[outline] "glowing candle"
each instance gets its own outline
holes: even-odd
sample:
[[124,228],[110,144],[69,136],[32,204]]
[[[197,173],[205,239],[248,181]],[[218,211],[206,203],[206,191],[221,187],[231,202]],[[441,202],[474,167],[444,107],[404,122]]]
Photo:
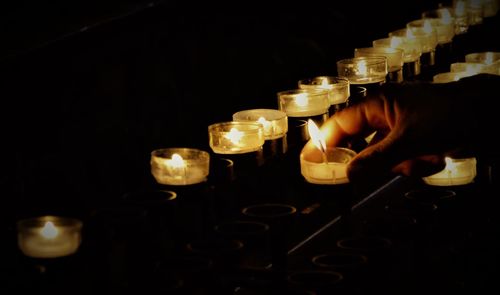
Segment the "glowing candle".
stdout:
[[450,71],[453,72],[464,72],[468,75],[473,75],[481,73],[487,73],[496,74],[494,67],[482,63],[462,62],[458,62],[456,63],[452,63],[450,66]]
[[455,159],[448,157],[445,158],[446,164],[445,168],[441,171],[433,175],[423,178],[424,182],[430,185],[441,186],[446,186],[463,185],[468,184],[472,182],[476,176],[476,158],[471,158]]
[[261,149],[265,141],[264,134],[264,129],[262,124],[255,122],[223,122],[210,125],[208,128],[209,134],[209,144],[213,151],[218,154],[239,154],[252,152]]
[[296,89],[278,92],[278,95],[279,110],[283,111],[290,117],[307,117],[320,116],[328,113],[328,110],[330,105],[329,98],[329,94],[327,90],[321,90]]
[[35,258],[53,258],[67,256],[75,253],[79,248],[81,241],[81,234],[82,222],[76,219],[53,216],[44,216],[35,218],[21,220],[17,223],[18,235],[18,245],[21,251],[27,256]]
[[344,78],[340,77],[324,76],[316,76],[318,77],[303,79],[298,81],[298,85],[300,89],[319,90],[327,90],[329,94],[329,99],[330,105],[334,105],[344,103],[346,102],[350,95],[349,79]]
[[434,10],[430,10],[422,13],[422,19],[417,21],[411,22],[410,27],[412,23],[416,27],[421,26],[420,21],[428,23],[423,25],[431,26],[436,29],[438,36],[440,44],[451,42],[456,32],[456,19],[452,15],[452,9],[450,8],[443,7]]
[[480,52],[476,53],[472,53],[465,55],[465,62],[481,63],[487,65],[491,65],[496,63],[500,61],[500,52]]
[[362,84],[368,84],[384,82],[388,73],[387,66],[387,58],[384,56],[379,56],[375,57],[359,57],[344,59],[337,61],[337,71],[339,76],[347,78],[351,84],[355,85]]
[[288,122],[286,113],[282,111],[271,109],[252,109],[234,113],[232,117],[234,122],[254,122],[259,123],[263,126],[264,138],[267,140],[281,138],[287,133],[288,129]]
[[164,148],[155,150],[151,154],[151,158],[150,162],[151,166],[151,172],[157,182],[161,184],[170,185],[189,185],[204,182],[209,173],[209,154],[203,150],[184,148]]
[[366,47],[364,48],[355,48],[354,53],[354,57],[371,57],[382,56],[386,57],[387,61],[388,73],[388,80],[398,82],[402,82],[403,78],[402,68],[403,66],[403,57],[404,53],[402,49],[387,47]]
[[415,39],[411,39],[405,36],[390,36],[392,37],[374,40],[372,43],[373,47],[388,47],[395,48],[403,50],[404,54],[403,55],[403,59],[404,63],[406,63],[418,61],[422,53],[422,45]]
[[440,83],[447,83],[457,81],[464,77],[471,76],[465,72],[446,72],[444,73],[440,73],[433,76],[433,83],[439,84]]
[[[401,37],[406,38],[407,47],[408,47],[411,53],[412,49],[415,52],[421,51],[421,53],[427,53],[435,51],[438,41],[437,33],[435,29],[424,25],[423,27],[414,27],[410,29],[406,28],[393,31],[388,34],[389,37]],[[412,45],[413,47],[409,46]]]
[[350,182],[348,181],[346,169],[348,164],[356,154],[355,152],[349,149],[337,147],[336,148],[326,147],[325,140],[326,135],[319,130],[315,123],[311,120],[308,120],[308,126],[310,135],[312,141],[319,151],[319,154],[315,155],[308,155],[307,157],[303,154],[300,155],[301,174],[305,178],[307,182],[315,184],[341,184]]
[[455,30],[456,34],[463,34],[467,32],[468,30],[469,24],[469,20],[466,9],[466,5],[465,0],[457,0],[459,1],[454,1],[453,6],[451,9],[455,18]]

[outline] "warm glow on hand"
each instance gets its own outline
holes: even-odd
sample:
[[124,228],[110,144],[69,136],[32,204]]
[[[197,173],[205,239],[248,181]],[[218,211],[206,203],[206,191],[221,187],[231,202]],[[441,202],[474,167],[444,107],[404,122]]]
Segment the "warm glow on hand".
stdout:
[[242,137],[243,137],[244,133],[241,131],[240,131],[234,127],[232,127],[229,133],[224,135],[224,137],[228,139],[234,144],[239,144]]
[[51,239],[55,238],[58,234],[58,230],[55,226],[52,221],[47,221],[44,226],[40,231],[41,235],[45,238],[47,239]]

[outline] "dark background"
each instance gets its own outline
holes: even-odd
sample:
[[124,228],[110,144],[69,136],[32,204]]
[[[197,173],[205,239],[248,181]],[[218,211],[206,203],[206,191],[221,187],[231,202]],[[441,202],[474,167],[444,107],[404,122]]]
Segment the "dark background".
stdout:
[[320,75],[336,75],[335,61],[353,55],[354,48],[371,46],[372,40],[384,37],[390,31],[404,27],[408,21],[419,18],[421,11],[438,7],[438,1],[331,1],[327,4],[305,2],[274,7],[268,3],[234,2],[233,6],[179,1],[114,1],[93,2],[83,1],[61,1],[17,2],[4,5],[1,18],[2,40],[0,51],[1,173],[0,178],[2,202],[16,214],[20,208],[46,208],[79,206],[100,200],[115,198],[128,191],[140,188],[150,180],[149,157],[153,149],[164,147],[195,147],[209,150],[207,128],[209,124],[230,120],[233,112],[253,108],[277,108],[276,92],[294,88],[299,79]]

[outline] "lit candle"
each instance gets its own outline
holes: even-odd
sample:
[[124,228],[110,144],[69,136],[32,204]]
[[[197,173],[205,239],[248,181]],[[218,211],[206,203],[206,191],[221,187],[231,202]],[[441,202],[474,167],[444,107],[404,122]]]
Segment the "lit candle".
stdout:
[[151,158],[150,162],[151,166],[151,172],[157,182],[158,183],[168,185],[188,185],[200,183],[205,181],[209,173],[209,162],[210,158],[208,152],[196,149],[184,148],[165,148],[154,150],[151,154]]
[[387,59],[387,64],[389,75],[395,75],[392,73],[399,73],[395,76],[399,78],[394,80],[401,83],[402,79],[403,55],[404,53],[402,49],[387,47],[367,47],[365,48],[355,48],[354,53],[354,57],[368,57],[385,56]]
[[344,59],[337,61],[337,71],[339,76],[347,78],[351,84],[355,85],[364,84],[369,84],[385,82],[386,77],[388,73],[387,66],[387,58],[384,56],[379,56],[377,57],[359,57]]
[[305,178],[307,182],[315,184],[341,184],[350,182],[348,181],[346,169],[348,164],[356,154],[355,152],[349,149],[337,147],[336,148],[326,147],[325,140],[325,134],[321,132],[313,121],[309,119],[308,124],[309,133],[314,144],[318,149],[321,155],[309,155],[307,159],[304,154],[300,155],[301,174]]
[[252,109],[234,113],[232,117],[234,122],[254,122],[262,124],[263,127],[264,137],[267,140],[275,139],[283,137],[287,133],[288,129],[288,122],[286,113],[282,111],[271,109]]
[[463,185],[468,184],[472,182],[476,176],[476,158],[472,158],[454,159],[446,156],[445,160],[446,164],[445,168],[441,171],[433,175],[423,178],[424,182],[430,185],[441,186],[448,186]]
[[316,116],[327,115],[330,104],[329,99],[329,94],[327,90],[320,90],[316,91],[305,89],[295,89],[279,92],[278,93],[279,110],[283,111],[290,117],[312,117]]
[[474,25],[478,25],[482,23],[483,23],[483,1],[485,0],[464,0],[466,1],[460,0],[454,0],[455,4],[458,5],[458,3],[464,2],[464,6],[466,15],[467,16],[469,25],[473,26]]
[[438,44],[438,38],[436,30],[426,23],[425,23],[423,27],[413,27],[410,29],[406,28],[393,31],[388,34],[389,37],[400,37],[407,38],[406,43],[411,44],[418,44],[415,50],[417,51],[419,50],[423,53],[427,53],[435,51],[436,47]]
[[433,83],[439,84],[440,83],[447,83],[457,81],[464,77],[471,76],[465,72],[446,72],[444,73],[440,73],[433,76]]
[[403,59],[404,63],[408,63],[418,61],[422,53],[422,45],[416,39],[412,39],[405,36],[394,36],[396,35],[386,38],[377,39],[372,42],[373,47],[377,48],[380,47],[388,47],[395,48],[403,50]]
[[82,222],[76,219],[53,216],[44,216],[35,218],[21,220],[17,223],[18,235],[18,245],[21,251],[27,256],[35,258],[56,258],[70,255],[75,253],[79,247],[81,242],[81,234]]
[[465,55],[465,61],[468,62],[477,63],[481,63],[487,65],[491,65],[495,64],[500,61],[500,52],[480,52],[476,53],[472,53]]
[[469,27],[469,20],[466,9],[466,4],[465,0],[455,0],[451,9],[455,18],[455,30],[456,34],[463,34],[467,32]]
[[411,30],[415,30],[420,28],[426,30],[426,26],[427,28],[431,27],[435,29],[437,34],[438,44],[443,44],[451,42],[455,34],[454,20],[450,19],[440,18],[428,18],[426,19],[420,19],[412,21],[407,24],[407,28]]
[[481,73],[487,73],[496,74],[495,68],[490,65],[482,64],[484,63],[462,62],[458,62],[456,63],[452,63],[450,66],[450,71],[453,72],[464,72],[468,75],[473,75]]
[[239,154],[257,151],[261,149],[265,141],[264,134],[264,129],[262,124],[254,122],[223,122],[210,125],[208,128],[209,134],[209,144],[213,151],[218,154]]
[[340,77],[326,76],[320,76],[312,78],[304,79],[298,81],[298,85],[300,89],[319,90],[323,89],[329,91],[329,99],[330,105],[334,105],[344,103],[346,102],[350,95],[349,79],[344,78]]

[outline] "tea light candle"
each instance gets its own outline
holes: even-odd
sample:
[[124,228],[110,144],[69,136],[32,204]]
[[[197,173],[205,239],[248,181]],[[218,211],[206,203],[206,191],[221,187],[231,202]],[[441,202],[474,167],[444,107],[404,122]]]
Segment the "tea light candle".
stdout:
[[279,109],[284,112],[290,117],[309,117],[320,116],[328,113],[328,110],[330,105],[329,98],[329,94],[327,90],[294,89],[280,92],[277,93],[278,97]]
[[372,44],[374,48],[383,47],[388,47],[395,48],[403,50],[403,62],[408,63],[418,61],[422,53],[422,45],[415,39],[411,39],[405,36],[390,36],[392,37],[378,39],[373,41]]
[[380,56],[376,57],[357,57],[345,59],[337,61],[337,71],[339,76],[347,78],[351,84],[357,85],[364,84],[370,84],[384,82],[388,73],[387,66],[387,58],[384,56]]
[[454,18],[448,18],[434,18],[420,19],[412,21],[407,24],[407,28],[411,30],[416,30],[420,28],[425,30],[425,28],[430,26],[435,29],[437,34],[438,44],[443,44],[451,42],[455,34]]
[[486,18],[495,16],[497,14],[500,7],[500,2],[497,0],[483,0],[483,16]]
[[457,81],[464,77],[471,76],[464,72],[447,72],[443,73],[440,73],[433,76],[433,83],[437,83],[435,84],[442,83],[447,83]]
[[213,151],[218,154],[242,154],[257,151],[261,149],[265,141],[264,134],[264,129],[262,124],[254,122],[223,122],[210,125],[208,128],[209,136],[209,144]]
[[18,238],[18,246],[24,255],[35,258],[56,258],[70,255],[75,253],[79,247],[81,242],[81,234],[82,222],[77,219],[52,216],[43,216],[34,218],[21,220],[17,222]]
[[317,76],[317,77],[299,80],[298,85],[300,89],[319,90],[323,89],[328,91],[329,95],[329,101],[330,105],[334,105],[344,103],[346,102],[350,95],[349,79],[344,78],[340,77],[326,76]]
[[463,185],[468,184],[472,182],[476,176],[476,158],[472,157],[473,158],[453,159],[455,158],[446,157],[445,160],[446,164],[445,168],[441,171],[433,175],[423,178],[424,182],[430,185],[439,186],[448,186]]
[[466,8],[466,4],[465,0],[459,0],[455,1],[452,2],[454,2],[452,7],[451,8],[452,13],[455,18],[455,30],[456,34],[463,34],[467,33],[469,26],[469,21]]
[[472,53],[465,55],[465,62],[476,63],[481,63],[487,65],[491,65],[495,64],[500,61],[500,52],[494,52],[488,51],[490,52],[484,52]]
[[414,43],[419,44],[422,53],[427,53],[435,51],[438,44],[438,38],[436,30],[426,23],[425,23],[423,27],[414,27],[410,29],[406,28],[393,31],[388,34],[389,37],[403,37],[408,39],[407,42],[410,43]]
[[[478,25],[483,23],[483,1],[485,0],[466,0],[464,5],[469,25],[473,26],[474,25]],[[454,1],[457,5],[463,1]]]
[[307,182],[315,184],[341,184],[349,182],[346,170],[348,164],[357,153],[347,148],[335,147],[326,147],[325,140],[325,135],[321,132],[313,121],[309,119],[308,126],[310,135],[315,145],[321,152],[321,157],[307,156],[311,159],[306,159],[305,155],[301,153],[300,158],[301,173]]
[[233,121],[240,122],[254,122],[262,124],[263,128],[264,136],[265,140],[277,139],[283,137],[287,133],[288,129],[288,122],[286,113],[282,111],[271,109],[252,109],[250,110],[246,110],[234,113],[232,117]]
[[165,148],[154,150],[151,154],[151,158],[150,162],[151,166],[151,172],[157,182],[161,184],[170,185],[188,185],[200,183],[205,181],[209,173],[209,165],[210,157],[208,152],[196,149],[186,148]]
[[450,66],[450,71],[453,72],[464,72],[468,75],[473,75],[481,73],[494,73],[492,67],[481,63],[458,62],[456,63],[452,63]]
[[401,73],[397,76],[401,78],[395,81],[400,82],[402,81],[403,53],[404,54],[402,49],[387,47],[367,47],[363,48],[354,48],[354,57],[365,57],[386,56],[387,60],[388,73]]

